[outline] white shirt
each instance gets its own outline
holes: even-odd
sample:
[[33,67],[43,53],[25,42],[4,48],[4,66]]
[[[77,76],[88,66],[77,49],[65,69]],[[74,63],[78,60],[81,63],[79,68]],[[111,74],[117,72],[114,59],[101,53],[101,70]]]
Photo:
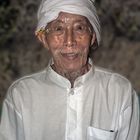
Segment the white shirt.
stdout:
[[0,128],[0,140],[138,140],[139,122],[139,109],[138,100],[137,96],[135,92],[132,88],[130,83],[127,79],[116,73],[111,72],[101,68],[93,66],[88,73],[76,79],[74,84],[74,88],[71,88],[70,82],[65,78],[57,74],[49,65],[46,69],[38,73],[28,76],[22,78],[13,83],[9,89],[6,97],[3,104],[3,108],[1,121]]

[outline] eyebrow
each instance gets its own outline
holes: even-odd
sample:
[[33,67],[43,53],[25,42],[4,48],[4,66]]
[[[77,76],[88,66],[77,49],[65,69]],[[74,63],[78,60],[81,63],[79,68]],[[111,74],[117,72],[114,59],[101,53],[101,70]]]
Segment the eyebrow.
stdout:
[[62,20],[58,19],[59,20],[55,20],[51,23],[64,23]]

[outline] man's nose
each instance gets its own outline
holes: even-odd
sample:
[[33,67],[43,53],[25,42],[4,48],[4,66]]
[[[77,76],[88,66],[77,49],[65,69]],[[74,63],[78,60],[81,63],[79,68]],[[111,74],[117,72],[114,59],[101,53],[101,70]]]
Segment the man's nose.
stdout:
[[76,39],[72,29],[70,28],[65,31],[64,42],[64,46],[68,47],[72,47],[76,46],[76,40],[74,39]]

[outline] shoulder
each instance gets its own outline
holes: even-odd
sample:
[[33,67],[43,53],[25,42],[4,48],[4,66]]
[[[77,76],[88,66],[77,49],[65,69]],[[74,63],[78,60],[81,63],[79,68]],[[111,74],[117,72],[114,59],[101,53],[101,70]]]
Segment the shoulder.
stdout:
[[4,101],[12,105],[14,109],[15,108],[20,112],[22,104],[25,102],[26,104],[29,103],[33,96],[36,90],[37,85],[39,85],[39,83],[43,81],[44,76],[46,72],[44,69],[43,71],[25,76],[13,82],[10,87],[9,87]]
[[95,67],[95,76],[98,81],[98,85],[100,85],[100,89],[105,92],[106,96],[108,96],[117,100],[119,101],[117,102],[124,102],[128,105],[129,104],[131,104],[132,99],[133,95],[135,92],[130,81],[125,77],[120,74],[117,73],[110,70],[104,69],[105,68]]
[[7,96],[14,96],[16,95],[17,97],[17,93],[26,93],[26,90],[27,92],[30,88],[31,87],[33,88],[34,87],[39,83],[44,80],[42,79],[46,77],[44,77],[46,71],[44,70],[42,71],[41,71],[37,73],[31,74],[20,78],[13,82],[10,87],[9,87],[7,92]]
[[131,86],[131,82],[125,77],[122,75],[111,70],[100,67],[95,66],[95,74],[98,79],[102,82],[104,82],[108,84],[112,84],[117,86],[117,85],[121,87],[126,87]]

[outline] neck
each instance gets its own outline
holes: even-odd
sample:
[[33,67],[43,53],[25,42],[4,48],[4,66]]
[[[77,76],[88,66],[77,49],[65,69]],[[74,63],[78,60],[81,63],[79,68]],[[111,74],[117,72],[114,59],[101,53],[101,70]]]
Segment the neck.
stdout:
[[80,69],[76,71],[72,71],[68,72],[70,71],[64,71],[62,68],[61,70],[56,68],[54,64],[52,66],[53,70],[55,71],[62,76],[66,78],[70,81],[71,85],[71,87],[72,89],[74,85],[74,81],[79,77],[88,72],[91,66],[91,65],[87,63],[87,64]]

